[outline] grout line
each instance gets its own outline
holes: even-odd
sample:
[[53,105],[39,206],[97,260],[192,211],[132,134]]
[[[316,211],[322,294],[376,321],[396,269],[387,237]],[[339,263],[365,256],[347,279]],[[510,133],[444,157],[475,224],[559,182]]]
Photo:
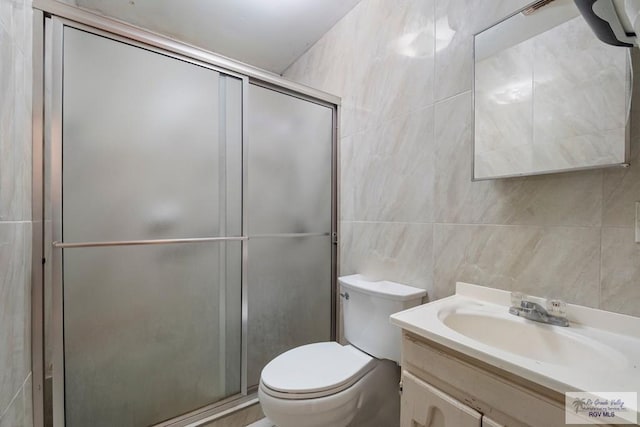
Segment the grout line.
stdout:
[[[432,224],[431,231],[431,261],[430,276],[431,282],[432,294],[435,294],[436,290],[436,279],[435,275],[436,265],[436,241],[437,243],[436,234],[436,229],[435,224]],[[430,295],[427,291],[427,298],[430,299],[434,298],[434,295]]]
[[631,225],[608,225],[600,227],[602,229],[619,229],[630,230],[635,231],[635,227]]
[[460,226],[480,226],[503,227],[510,227],[512,228],[517,227],[521,228],[525,227],[536,228],[566,228],[589,229],[598,229],[602,227],[595,225],[575,225],[553,224],[508,224],[486,223],[441,223],[437,222],[433,224],[439,225]]
[[604,172],[600,174],[601,182],[601,189],[600,212],[600,225],[599,240],[598,251],[599,249],[598,257],[599,261],[598,266],[598,297],[597,308],[602,308],[602,294],[603,296],[602,282],[603,251],[602,245],[603,241],[603,237],[605,218],[605,174]]
[[465,89],[465,90],[438,100],[434,101],[434,105],[442,104],[451,101],[455,98],[460,97],[467,94],[471,94],[472,90],[470,89]]
[[597,308],[602,308],[602,277],[603,255],[603,250],[602,245],[603,239],[602,239],[604,227],[600,227],[599,240],[598,250],[599,252],[598,275],[598,297]]
[[[436,26],[437,18],[437,9],[436,5],[437,1],[433,0],[432,3],[433,34],[433,45],[432,78],[432,86],[431,90],[432,94],[432,102],[435,108],[436,100],[436,89],[437,69],[437,24]],[[435,119],[434,121],[434,129],[435,127]]]
[[[341,219],[340,222],[354,224],[387,224],[410,225],[431,225],[454,226],[474,226],[509,227],[513,228],[517,227],[544,228],[568,228],[589,229],[604,228],[599,225],[586,225],[564,224],[510,224],[488,223],[479,223],[439,222],[433,221],[425,222],[417,221],[413,222],[405,221],[388,221],[366,220],[349,220]],[[634,228],[629,226],[606,226],[612,228]]]
[[410,116],[417,114],[429,109],[435,109],[436,104],[433,102],[405,110],[400,110],[391,114],[385,115],[384,118],[378,121],[374,124],[363,128],[354,130],[350,134],[342,133],[340,136],[339,140],[345,139],[379,130],[387,126],[392,123],[405,119]]
[[[432,90],[433,98],[432,144],[433,154],[431,157],[431,166],[433,170],[433,175],[430,183],[432,194],[431,214],[433,216],[436,210],[436,202],[435,204],[437,189],[436,169],[437,158],[441,144],[438,138],[438,116],[437,112],[445,102],[438,100],[436,95],[436,82],[438,71],[437,36],[437,23],[438,15],[437,0],[433,0],[433,28],[434,34],[433,67],[433,77]],[[431,256],[428,281],[430,282],[430,288],[421,302],[435,300],[436,288],[435,265],[436,267],[436,226],[433,220],[430,228],[431,240],[430,244]],[[452,99],[461,94],[454,95]]]

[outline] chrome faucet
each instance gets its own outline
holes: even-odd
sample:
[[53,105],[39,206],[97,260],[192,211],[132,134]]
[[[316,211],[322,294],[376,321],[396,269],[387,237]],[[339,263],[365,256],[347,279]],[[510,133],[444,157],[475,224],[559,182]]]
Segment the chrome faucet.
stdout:
[[569,323],[564,313],[566,305],[563,301],[557,300],[549,300],[549,308],[558,315],[548,313],[549,311],[537,303],[527,300],[525,296],[519,293],[512,293],[512,305],[509,309],[509,313],[518,316],[534,321],[553,325],[567,327]]

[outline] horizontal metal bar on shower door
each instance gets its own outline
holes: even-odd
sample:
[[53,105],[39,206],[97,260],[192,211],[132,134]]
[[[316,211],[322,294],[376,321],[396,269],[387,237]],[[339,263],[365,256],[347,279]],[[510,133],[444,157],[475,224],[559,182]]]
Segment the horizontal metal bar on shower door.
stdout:
[[329,236],[332,234],[328,232],[313,232],[311,233],[285,233],[263,234],[258,234],[249,236],[249,239],[270,238],[293,238],[312,237],[316,237]]
[[196,238],[165,239],[145,240],[114,241],[94,242],[79,242],[75,243],[53,242],[53,247],[58,248],[73,248],[96,247],[126,246],[147,245],[177,244],[180,243],[196,243],[234,241],[244,241],[249,239],[245,236],[234,236],[232,237],[218,237]]

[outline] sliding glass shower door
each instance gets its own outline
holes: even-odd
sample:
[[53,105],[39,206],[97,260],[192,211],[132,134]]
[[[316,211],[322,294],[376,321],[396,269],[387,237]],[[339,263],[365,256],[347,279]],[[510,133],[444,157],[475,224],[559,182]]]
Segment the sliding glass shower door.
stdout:
[[61,33],[63,38],[62,83],[59,92],[63,136],[53,151],[59,165],[58,224],[56,231],[60,254],[64,336],[64,390],[66,426],[141,426],[155,424],[241,392],[242,168],[242,80],[205,67],[65,25]]
[[333,109],[295,96],[252,84],[249,88],[248,177],[248,259],[248,386],[258,385],[262,368],[277,355],[294,347],[314,342],[330,340],[332,331],[332,266],[333,252],[332,235],[332,209]]
[[226,70],[227,62],[207,62],[190,48],[180,49],[127,32],[108,33],[57,17],[45,18],[44,139],[44,219],[45,271],[46,364],[52,366],[52,411],[54,427],[137,427],[188,423],[216,413],[255,392],[263,366],[283,351],[311,342],[331,340],[335,335],[336,227],[336,106],[313,92],[305,95],[244,74],[245,68]]

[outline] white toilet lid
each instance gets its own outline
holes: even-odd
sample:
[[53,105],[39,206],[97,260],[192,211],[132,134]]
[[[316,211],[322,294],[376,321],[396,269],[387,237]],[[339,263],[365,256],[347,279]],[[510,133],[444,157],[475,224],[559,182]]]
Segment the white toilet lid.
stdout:
[[327,392],[355,382],[367,373],[374,365],[374,359],[370,356],[349,345],[343,346],[335,342],[323,342],[301,346],[288,351],[278,356],[266,365],[261,374],[262,383],[270,389],[285,393],[310,393]]

